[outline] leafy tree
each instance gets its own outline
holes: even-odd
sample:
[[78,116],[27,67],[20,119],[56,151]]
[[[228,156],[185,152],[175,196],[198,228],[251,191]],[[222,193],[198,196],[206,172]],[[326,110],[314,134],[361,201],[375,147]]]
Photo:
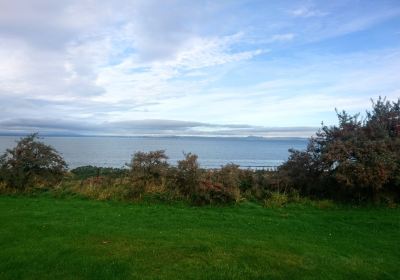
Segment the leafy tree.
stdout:
[[43,143],[38,140],[38,134],[36,133],[19,140],[15,148],[7,150],[0,158],[0,180],[4,182],[8,187],[20,190],[23,190],[36,184],[50,185],[59,182],[62,178],[67,169],[67,165],[60,154],[52,147]]
[[378,201],[381,195],[400,196],[399,188],[400,184],[399,176],[400,166],[400,99],[396,102],[390,102],[380,97],[376,102],[372,102],[372,111],[367,111],[365,120],[360,120],[359,114],[352,116],[344,112],[337,112],[339,124],[335,126],[324,126],[310,140],[306,151],[292,151],[288,161],[280,169],[281,174],[289,177],[292,184],[303,193],[324,196],[334,196],[347,199],[368,200]]

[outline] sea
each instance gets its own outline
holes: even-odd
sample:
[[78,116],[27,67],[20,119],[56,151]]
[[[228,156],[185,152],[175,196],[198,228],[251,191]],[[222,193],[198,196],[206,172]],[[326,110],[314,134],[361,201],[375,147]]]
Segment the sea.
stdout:
[[[185,153],[194,153],[198,155],[200,165],[205,168],[216,168],[229,163],[239,164],[242,168],[254,168],[275,167],[287,160],[290,148],[304,151],[308,140],[301,138],[286,138],[232,137],[149,137],[145,136],[129,137],[89,137],[53,136],[51,137],[41,137],[40,141],[52,146],[62,154],[70,169],[82,166],[90,165],[102,167],[111,167],[120,168],[129,163],[134,153],[140,151],[165,150],[170,164],[175,165],[179,159],[183,159]],[[7,149],[15,146],[19,136],[0,136],[0,154],[4,153]]]

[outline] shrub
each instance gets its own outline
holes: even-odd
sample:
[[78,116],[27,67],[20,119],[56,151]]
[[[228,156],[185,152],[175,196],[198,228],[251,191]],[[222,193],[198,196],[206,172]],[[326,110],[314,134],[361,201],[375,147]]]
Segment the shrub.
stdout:
[[289,202],[289,198],[287,194],[285,193],[274,192],[270,192],[264,201],[264,205],[267,207],[282,207],[288,203]]
[[238,167],[233,165],[225,166],[222,171],[210,170],[208,172],[204,173],[200,168],[197,160],[198,156],[189,152],[188,154],[184,154],[185,158],[179,161],[176,170],[175,180],[174,182],[180,193],[186,198],[196,205],[219,204],[229,203],[237,201],[239,196],[239,191],[238,187],[239,183],[238,176]]
[[291,190],[287,192],[285,191],[281,192],[277,191],[268,191],[264,199],[264,206],[269,207],[282,207],[288,204],[289,203],[300,203],[309,200],[304,200],[299,194],[296,190]]
[[0,181],[4,182],[7,186],[7,187],[19,190],[24,190],[37,184],[44,185],[49,185],[57,183],[62,180],[67,168],[67,165],[59,153],[54,148],[39,141],[38,141],[38,134],[32,134],[19,140],[15,148],[7,150],[0,158]]
[[140,196],[146,192],[158,192],[163,190],[166,186],[166,175],[167,175],[169,166],[167,162],[168,157],[166,155],[164,150],[156,150],[158,151],[143,152],[139,152],[135,153],[132,159],[130,164],[127,165],[130,169],[129,175],[132,183],[132,188],[130,192],[132,196]]
[[226,188],[239,190],[240,188],[240,184],[241,170],[239,169],[239,165],[238,165],[231,163],[232,164],[227,164],[221,167],[218,171],[214,173],[216,178],[215,179],[216,181],[220,183]]
[[239,187],[241,195],[242,196],[252,200],[263,200],[268,192],[275,190],[279,191],[281,183],[276,175],[276,172],[272,171],[258,170],[251,170],[249,169],[245,170],[239,169]]
[[225,187],[220,183],[215,183],[210,180],[202,180],[199,187],[196,192],[191,194],[191,200],[194,204],[198,205],[219,204],[227,204],[231,203],[238,202],[239,197],[237,192],[236,192],[231,189]]
[[176,171],[175,179],[174,181],[176,188],[178,188],[179,193],[188,198],[192,194],[197,192],[200,184],[201,175],[201,171],[199,167],[198,160],[197,162],[198,156],[195,154],[189,153],[184,155],[185,159],[178,161],[178,165]]
[[245,193],[251,190],[251,189],[255,183],[255,178],[254,174],[255,172],[249,169],[245,169],[247,170],[241,170],[240,174],[239,175],[239,186],[241,193]]
[[220,168],[222,169],[213,170],[209,170],[202,175],[202,179],[198,188],[197,191],[192,194],[192,201],[196,204],[200,205],[209,204],[223,204],[237,202],[240,200],[239,178],[239,174],[240,170],[237,165],[229,164],[227,165]]

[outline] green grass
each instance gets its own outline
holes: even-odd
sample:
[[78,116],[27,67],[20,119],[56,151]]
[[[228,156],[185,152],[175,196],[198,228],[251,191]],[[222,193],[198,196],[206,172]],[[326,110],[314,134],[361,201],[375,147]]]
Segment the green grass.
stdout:
[[135,204],[93,201],[74,198],[60,199],[45,197],[0,196],[0,279],[199,279],[280,279],[400,279],[400,209],[338,207],[327,209],[319,209],[310,205],[291,205],[285,208],[265,208],[252,203],[233,207],[208,207],[200,208],[181,205],[149,204]]

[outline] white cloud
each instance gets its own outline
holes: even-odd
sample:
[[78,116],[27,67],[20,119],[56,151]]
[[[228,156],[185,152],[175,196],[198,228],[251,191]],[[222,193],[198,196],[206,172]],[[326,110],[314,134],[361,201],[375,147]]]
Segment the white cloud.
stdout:
[[294,39],[295,35],[296,34],[290,33],[286,33],[284,34],[277,34],[273,35],[269,41],[272,42],[281,42],[290,41]]
[[129,56],[119,64],[100,68],[97,80],[97,84],[106,89],[106,94],[99,96],[96,100],[116,102],[124,100],[129,100],[144,101],[150,98],[157,98],[159,95],[165,98],[171,95],[175,96],[189,92],[200,86],[202,82],[197,79],[195,84],[191,81],[177,81],[176,79],[190,76],[191,71],[197,73],[199,69],[218,66],[250,59],[262,53],[262,50],[254,50],[238,52],[231,52],[230,48],[240,41],[240,34],[230,36],[206,38],[202,37],[195,37],[187,41],[184,47],[171,58],[152,62],[145,62],[137,58],[135,54]]
[[310,7],[299,7],[301,8],[294,9],[288,12],[293,16],[298,17],[310,18],[308,17],[323,17],[328,15],[330,13],[320,11],[320,10]]

